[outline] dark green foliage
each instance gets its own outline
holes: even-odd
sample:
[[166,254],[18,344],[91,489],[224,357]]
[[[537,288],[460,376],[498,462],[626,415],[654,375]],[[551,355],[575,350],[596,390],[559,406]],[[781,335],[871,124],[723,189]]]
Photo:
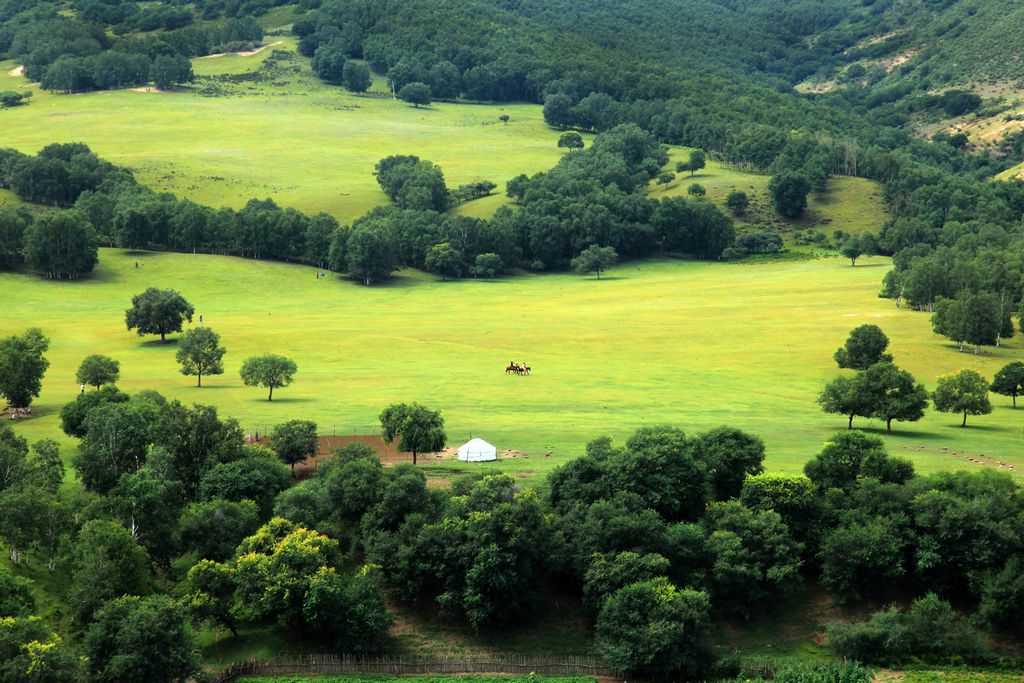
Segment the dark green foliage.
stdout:
[[891,421],[916,421],[922,418],[928,403],[928,395],[923,385],[915,381],[912,375],[888,362],[879,362],[863,371],[860,386],[865,405],[869,406],[868,416],[886,421],[887,431],[891,431]]
[[704,259],[712,259],[720,257],[723,251],[733,243],[735,236],[735,231],[731,220],[726,216],[712,203],[700,200],[690,200],[680,197],[674,197],[661,200],[651,218],[651,225],[662,241],[662,246],[665,250],[682,252],[692,254]]
[[413,464],[416,464],[418,453],[439,451],[444,448],[447,437],[444,428],[444,421],[439,411],[434,411],[416,403],[408,404],[400,403],[391,405],[383,410],[379,417],[382,429],[382,438],[387,442],[398,440],[398,450],[413,453]]
[[871,324],[866,324],[853,329],[843,346],[838,349],[833,356],[840,368],[847,368],[857,370],[865,370],[876,363],[892,361],[892,356],[885,353],[889,343],[889,339],[878,326]]
[[1024,606],[1024,558],[1015,555],[1009,559],[1003,567],[986,573],[981,579],[980,591],[979,616],[992,626],[1003,629],[1016,635],[1020,635],[1021,623],[1019,617]]
[[41,619],[33,616],[8,619],[0,619],[0,680],[10,683],[79,683],[82,679],[82,664],[73,650],[64,643],[60,637],[53,633]]
[[223,359],[226,349],[220,345],[220,336],[209,327],[198,327],[187,331],[180,337],[176,358],[180,366],[180,372],[187,376],[197,376],[197,386],[202,387],[202,376],[223,374]]
[[965,291],[950,299],[940,297],[935,301],[932,323],[934,331],[958,343],[961,351],[965,343],[974,345],[976,354],[980,346],[996,344],[1000,337],[1003,325],[999,299],[994,293]]
[[410,209],[444,211],[448,206],[448,193],[441,168],[430,162],[422,160],[414,156],[391,156],[381,160],[376,164],[374,172],[383,191],[400,207]]
[[16,576],[6,567],[0,565],[0,618],[7,617],[27,617],[34,613],[36,604],[32,589],[32,581]]
[[583,603],[588,612],[596,616],[607,598],[618,590],[630,584],[654,579],[670,574],[670,563],[664,556],[654,553],[644,554],[628,551],[610,555],[594,555],[583,577]]
[[351,92],[360,93],[366,92],[369,88],[371,84],[371,75],[368,67],[364,64],[350,60],[345,62],[342,72],[342,82],[345,88]]
[[100,683],[168,683],[189,678],[200,671],[200,662],[195,635],[191,629],[186,611],[181,605],[167,596],[155,595],[142,598],[129,595],[112,600],[98,610],[84,637],[84,649],[89,658],[87,664],[91,680]]
[[837,654],[866,663],[889,664],[920,658],[933,662],[950,661],[980,661],[985,654],[985,647],[980,636],[972,627],[960,621],[951,606],[931,593],[915,601],[906,612],[894,607],[874,614],[868,621],[851,623],[835,622],[828,625],[829,642]]
[[1012,397],[1013,405],[1016,409],[1016,398],[1024,393],[1024,362],[1015,361],[1006,365],[996,373],[990,388],[993,393]]
[[584,274],[594,272],[599,280],[602,272],[617,261],[618,255],[613,247],[602,247],[595,244],[588,247],[581,252],[579,256],[573,258],[570,264],[574,271]]
[[82,384],[94,387],[98,389],[105,384],[115,384],[120,377],[120,366],[118,361],[106,356],[93,354],[84,358],[76,373],[76,381]]
[[429,105],[431,102],[431,92],[430,88],[427,84],[419,82],[410,82],[403,86],[397,93],[398,98],[411,104],[418,108],[422,105]]
[[387,631],[393,620],[387,608],[382,590],[382,577],[379,567],[363,565],[353,576],[323,566],[310,580],[302,608],[303,618],[308,629],[322,638],[332,641],[349,652],[361,653],[379,651],[385,643]]
[[309,457],[316,454],[318,443],[317,426],[315,422],[304,420],[291,420],[275,427],[271,437],[271,447],[281,461],[290,466],[293,472],[295,464],[305,461]]
[[811,189],[811,184],[804,175],[794,172],[787,172],[773,177],[769,183],[768,190],[772,197],[775,208],[778,213],[787,218],[796,218],[802,215],[807,205],[807,196]]
[[107,495],[104,502],[114,517],[131,530],[135,540],[147,550],[151,557],[166,562],[176,551],[176,522],[183,504],[181,485],[177,481],[169,480],[152,471],[148,466],[137,471],[121,476],[117,484]]
[[126,311],[125,318],[127,329],[136,331],[139,336],[147,334],[159,334],[163,342],[166,338],[166,333],[181,332],[184,322],[191,322],[194,314],[194,307],[184,299],[182,295],[173,290],[162,290],[150,288],[142,293],[133,297],[131,308]]
[[207,502],[192,503],[182,512],[178,525],[178,531],[181,549],[187,552],[195,552],[199,559],[207,559],[221,562],[229,559],[242,539],[254,533],[259,525],[259,510],[252,500],[231,501],[222,499],[215,499]]
[[832,488],[850,491],[861,477],[873,477],[885,483],[904,483],[913,476],[913,468],[909,461],[893,458],[888,455],[881,439],[858,432],[840,432],[832,436],[819,454],[805,465],[804,473],[822,492]]
[[320,43],[315,52],[312,62],[312,68],[318,77],[332,83],[342,83],[344,79],[344,72],[347,61],[346,47],[342,39],[339,38]]
[[131,473],[141,468],[146,459],[147,449],[150,443],[150,424],[140,407],[134,403],[105,401],[87,410],[83,425],[85,433],[80,445],[78,454],[73,463],[84,486],[88,490],[103,494],[108,492],[115,486],[122,475]]
[[27,267],[53,279],[76,279],[91,272],[98,261],[97,241],[95,232],[85,216],[75,210],[41,215],[24,230],[24,243],[25,261]]
[[268,353],[246,358],[241,367],[240,372],[241,378],[246,386],[261,386],[268,389],[268,401],[272,400],[274,389],[288,386],[293,382],[294,376],[297,371],[297,365],[293,360],[278,354]]
[[404,599],[413,600],[433,597],[445,612],[464,617],[475,630],[512,623],[530,613],[536,605],[540,586],[554,559],[555,540],[552,524],[535,492],[521,489],[507,474],[485,477],[471,489],[468,495],[450,499],[442,514],[433,520],[421,515],[409,517],[394,536],[380,534],[371,544],[370,557],[382,563],[389,580]]
[[709,480],[713,500],[722,501],[738,497],[746,477],[762,474],[765,454],[764,443],[760,438],[729,427],[720,427],[698,435],[694,444],[696,457],[705,463],[708,469]]
[[686,589],[680,591],[664,577],[632,584],[615,592],[605,601],[597,620],[595,640],[599,651],[615,669],[655,680],[700,680],[707,674],[714,659],[707,638],[709,600],[705,593]]
[[582,137],[577,131],[566,131],[561,134],[558,140],[557,146],[560,148],[564,148],[572,150],[584,148],[584,142]]
[[709,574],[712,595],[717,607],[745,613],[769,599],[793,590],[800,585],[801,545],[794,540],[780,515],[773,511],[752,511],[736,501],[710,505],[704,519],[707,536],[707,551],[713,559]]
[[68,597],[68,602],[74,616],[80,624],[87,624],[105,601],[124,595],[140,595],[148,592],[149,582],[149,561],[146,551],[136,543],[129,531],[119,524],[101,520],[85,522],[72,545],[70,562],[71,576]]
[[741,216],[745,214],[749,206],[749,198],[745,192],[737,190],[731,190],[728,195],[726,201],[727,208],[736,216]]
[[[607,438],[589,443],[586,456],[569,462],[553,471],[549,478],[552,503],[559,509],[567,510],[575,506],[586,506],[601,500],[608,500],[620,493],[635,494],[643,503],[671,521],[697,519],[702,513],[706,503],[707,465],[696,457],[694,446],[681,430],[668,427],[653,427],[637,430],[623,447],[614,447]],[[603,552],[608,549],[593,547],[594,551]]]
[[268,517],[273,507],[274,498],[282,491],[291,485],[291,478],[288,468],[277,459],[273,453],[258,447],[245,448],[243,455],[238,459],[216,465],[203,474],[200,482],[199,491],[200,499],[208,501],[223,499],[232,501],[253,500],[257,505],[262,519]]
[[822,540],[820,554],[822,582],[842,601],[860,598],[889,589],[907,575],[906,554],[909,543],[906,520],[898,518],[893,519],[879,518],[862,521],[853,521],[830,532]]
[[41,390],[41,381],[50,364],[44,355],[49,347],[49,339],[37,328],[29,328],[23,333],[0,338],[0,395],[16,412],[28,410],[34,398],[38,397]]
[[962,427],[966,427],[968,415],[980,415],[992,413],[992,406],[988,398],[989,384],[978,372],[968,369],[964,369],[955,374],[939,378],[932,396],[936,411],[952,413],[962,413],[963,417]]

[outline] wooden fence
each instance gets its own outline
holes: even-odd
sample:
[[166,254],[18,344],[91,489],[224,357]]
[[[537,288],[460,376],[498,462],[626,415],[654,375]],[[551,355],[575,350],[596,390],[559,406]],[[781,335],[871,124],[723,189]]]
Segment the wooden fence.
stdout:
[[474,673],[527,674],[533,673],[552,676],[616,676],[615,672],[601,659],[579,656],[537,658],[514,656],[429,658],[423,657],[380,657],[372,658],[347,655],[325,654],[313,654],[274,661],[253,661],[236,664],[214,676],[221,683],[230,683],[243,676],[374,674],[406,675],[415,674],[470,674]]

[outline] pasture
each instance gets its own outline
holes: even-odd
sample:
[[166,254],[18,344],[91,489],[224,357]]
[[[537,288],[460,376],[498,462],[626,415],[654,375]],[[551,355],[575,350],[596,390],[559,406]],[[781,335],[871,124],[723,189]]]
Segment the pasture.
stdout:
[[[533,174],[551,168],[565,152],[556,147],[559,132],[544,124],[541,106],[529,104],[484,105],[439,103],[420,109],[389,98],[383,77],[375,76],[370,94],[358,96],[314,78],[306,58],[285,59],[263,76],[255,76],[276,50],[295,55],[295,39],[268,35],[265,47],[254,54],[230,54],[192,60],[198,80],[192,87],[169,92],[110,91],[65,95],[47,93],[14,72],[16,65],[10,61],[0,62],[0,90],[34,90],[30,105],[0,111],[0,144],[31,153],[52,142],[83,141],[104,158],[132,169],[143,184],[209,205],[239,208],[251,198],[271,197],[280,205],[312,213],[326,211],[346,223],[387,202],[372,173],[375,162],[388,154],[415,154],[440,164],[449,187],[486,179],[498,184],[497,194],[454,207],[456,214],[487,218],[507,200],[502,190],[508,180],[521,173]],[[722,206],[730,189],[744,190],[751,198],[751,210],[738,227],[817,228],[829,233],[838,227],[848,232],[877,231],[886,218],[878,183],[858,178],[834,178],[826,196],[812,196],[807,217],[797,222],[782,220],[771,209],[766,187],[770,176],[739,171],[711,159],[692,179],[687,172],[668,185],[650,187],[651,198],[684,194],[693,181],[706,186],[709,198]],[[687,156],[689,149],[674,147],[668,168]],[[220,96],[203,96],[215,88]]]
[[[50,366],[32,418],[16,425],[28,439],[60,435],[58,410],[79,391],[73,375],[82,356],[100,352],[121,360],[123,390],[155,389],[172,398],[215,405],[251,432],[293,418],[316,419],[323,433],[347,434],[372,429],[380,409],[391,402],[415,400],[444,411],[451,445],[475,436],[528,454],[485,466],[531,477],[581,453],[585,442],[607,433],[619,439],[643,424],[672,423],[693,432],[726,423],[759,434],[768,445],[767,469],[795,474],[831,433],[845,427],[845,417],[821,414],[814,401],[824,382],[839,372],[830,357],[852,327],[867,322],[879,324],[891,337],[895,360],[932,389],[938,376],[971,366],[990,378],[1005,362],[1024,356],[1019,338],[979,356],[960,352],[931,331],[928,315],[900,309],[876,296],[888,260],[874,257],[853,268],[840,258],[744,264],[657,260],[620,265],[600,280],[569,274],[522,275],[498,281],[466,280],[444,283],[420,272],[403,272],[389,284],[370,289],[334,276],[317,280],[314,268],[217,256],[104,250],[96,274],[80,282],[53,282],[22,274],[0,273],[5,304],[0,313],[0,332],[7,334],[35,325],[51,337]],[[895,433],[885,438],[892,452],[913,460],[920,471],[983,467],[964,459],[965,453],[991,466],[996,458],[1024,472],[1020,415],[1005,397],[993,396],[994,414],[970,419],[968,429],[959,428],[959,416],[929,412],[921,423],[895,424]],[[178,372],[174,348],[126,331],[123,318],[131,296],[152,285],[181,290],[227,346],[224,375],[205,378],[202,388]],[[243,386],[237,373],[245,356],[267,351],[285,353],[298,362],[297,382],[267,402],[264,390]],[[505,376],[504,368],[512,358],[533,366],[531,377]],[[885,434],[881,423],[857,419],[854,425]],[[459,467],[455,460],[431,461],[440,468]]]
[[[290,59],[264,80],[213,82],[202,78],[232,77],[256,71],[276,49],[289,51],[295,46],[292,38],[269,36],[266,43],[282,42],[250,56],[231,55],[193,60],[200,80],[190,89],[168,92],[111,91],[64,95],[47,93],[23,78],[10,75],[14,62],[0,62],[0,90],[32,89],[32,104],[0,112],[0,144],[31,153],[52,142],[83,141],[105,159],[132,168],[141,182],[161,191],[169,191],[207,205],[239,208],[252,197],[271,197],[280,204],[312,213],[326,211],[346,223],[387,202],[372,173],[375,162],[389,154],[415,154],[440,164],[450,187],[478,180],[493,180],[501,189],[515,174],[540,172],[553,166],[564,152],[556,147],[558,132],[543,124],[541,106],[520,104],[491,105],[437,104],[419,109],[384,95],[382,82],[369,95],[357,96],[315,79],[305,58]],[[222,96],[204,96],[198,93],[211,83],[225,91]],[[510,116],[507,124],[498,120],[501,114]]]

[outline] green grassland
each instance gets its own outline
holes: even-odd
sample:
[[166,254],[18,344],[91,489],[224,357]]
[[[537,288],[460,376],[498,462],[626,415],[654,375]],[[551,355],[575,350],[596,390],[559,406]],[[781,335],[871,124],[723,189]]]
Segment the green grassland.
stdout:
[[[356,96],[317,80],[311,73],[308,60],[293,54],[294,38],[269,36],[266,48],[252,56],[228,55],[193,60],[199,80],[190,88],[167,93],[126,90],[60,95],[39,91],[38,86],[9,73],[16,67],[12,61],[0,62],[0,90],[29,88],[36,91],[29,105],[0,111],[0,144],[33,153],[50,142],[83,141],[108,160],[134,169],[140,181],[158,190],[169,191],[207,205],[240,207],[251,197],[271,197],[280,204],[312,213],[325,210],[347,223],[386,201],[372,173],[375,162],[388,154],[415,154],[440,164],[450,186],[487,179],[501,187],[516,174],[540,172],[553,166],[564,152],[556,147],[558,133],[544,124],[540,106],[520,104],[490,105],[437,104],[419,109],[385,96],[380,78],[370,95]],[[259,72],[277,49],[294,56]],[[232,80],[255,72],[259,80]],[[498,120],[505,113],[511,118],[506,124]]]
[[[836,177],[830,179],[827,192],[822,195],[815,193],[809,195],[808,208],[803,218],[793,221],[783,219],[774,211],[767,187],[771,176],[739,170],[721,162],[708,159],[706,167],[693,175],[687,172],[677,174],[673,181],[664,185],[651,184],[648,195],[657,199],[670,196],[687,196],[687,189],[695,182],[706,188],[708,199],[723,207],[729,193],[733,190],[745,191],[750,201],[750,207],[746,214],[735,218],[738,230],[772,229],[784,232],[808,228],[820,230],[829,235],[835,230],[840,229],[848,233],[877,232],[888,218],[884,206],[881,187],[877,182],[862,178]],[[666,170],[674,170],[677,161],[686,161],[689,153],[688,148],[672,147]]]
[[[121,360],[124,390],[154,389],[182,401],[210,403],[254,431],[296,417],[316,420],[324,432],[351,433],[371,428],[380,409],[391,402],[415,400],[443,409],[452,444],[479,435],[500,447],[529,453],[496,465],[529,477],[580,453],[586,441],[606,433],[621,438],[642,424],[673,423],[693,431],[727,423],[761,435],[768,445],[768,469],[796,473],[832,431],[845,427],[845,418],[821,414],[813,401],[825,381],[837,373],[830,355],[853,326],[871,321],[890,334],[895,360],[931,387],[939,375],[972,366],[990,378],[1001,365],[1023,355],[1019,337],[981,355],[962,353],[931,332],[928,315],[900,309],[876,296],[888,260],[874,257],[853,268],[840,258],[728,265],[666,259],[624,264],[600,280],[565,274],[525,275],[498,281],[467,280],[444,283],[418,272],[403,272],[390,284],[370,289],[334,276],[321,281],[309,267],[214,256],[103,250],[96,274],[80,282],[52,282],[21,274],[0,274],[5,303],[0,313],[0,331],[6,334],[35,324],[51,336],[50,368],[32,418],[16,425],[31,440],[59,434],[58,409],[77,394],[73,371],[84,355],[103,352]],[[899,425],[887,440],[894,453],[911,458],[921,471],[980,466],[962,459],[965,452],[991,464],[997,458],[1024,472],[1020,416],[1004,397],[994,397],[995,414],[971,419],[968,429],[960,429],[958,417],[930,412],[920,424]],[[132,295],[150,286],[180,289],[228,347],[224,375],[205,379],[203,388],[178,373],[173,348],[127,332],[122,317]],[[268,402],[263,391],[242,386],[237,371],[246,355],[274,350],[294,357],[300,367],[297,382]],[[530,378],[506,376],[502,370],[511,359],[528,362],[535,370]],[[881,424],[859,419],[858,425],[878,430]]]

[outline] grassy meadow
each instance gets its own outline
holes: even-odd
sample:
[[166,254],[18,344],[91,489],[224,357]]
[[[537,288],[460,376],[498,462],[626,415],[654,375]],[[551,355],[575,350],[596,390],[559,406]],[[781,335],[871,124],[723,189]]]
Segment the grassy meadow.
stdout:
[[[291,418],[315,419],[324,433],[361,433],[374,427],[379,410],[390,402],[414,400],[443,409],[452,445],[476,435],[526,454],[495,465],[530,477],[580,453],[586,441],[606,433],[621,438],[642,424],[673,423],[693,432],[726,423],[757,433],[767,442],[769,470],[796,473],[832,432],[845,427],[845,417],[821,414],[814,400],[825,381],[838,373],[830,356],[852,327],[867,322],[879,324],[890,336],[896,361],[932,388],[937,376],[972,366],[990,378],[1001,365],[1024,355],[1019,338],[979,356],[961,352],[931,331],[928,315],[900,309],[876,296],[888,260],[874,257],[853,268],[839,258],[747,264],[712,264],[674,259],[622,264],[600,280],[568,274],[524,275],[497,281],[468,280],[443,283],[419,272],[403,272],[392,283],[370,289],[334,276],[318,280],[310,267],[215,256],[102,250],[97,273],[81,282],[53,282],[22,274],[0,273],[5,304],[0,313],[0,332],[7,334],[34,325],[51,337],[50,366],[32,418],[16,426],[30,440],[59,434],[58,409],[77,394],[74,371],[83,356],[102,352],[122,361],[122,388],[130,392],[151,388],[183,401],[213,404],[252,432]],[[959,416],[930,412],[921,423],[899,424],[887,441],[892,452],[911,458],[920,471],[980,466],[964,460],[964,452],[990,463],[998,459],[1024,471],[1020,412],[1011,409],[1009,398],[993,397],[996,411],[959,427]],[[181,290],[228,347],[224,375],[206,378],[202,388],[178,372],[174,348],[126,331],[123,318],[131,296],[152,285]],[[264,390],[242,386],[237,372],[245,356],[266,351],[286,353],[298,362],[297,382],[267,402]],[[506,376],[503,369],[511,359],[529,362],[535,373],[529,378]],[[882,424],[860,419],[854,425],[879,430]]]
[[[236,54],[196,59],[194,69],[200,79],[192,88],[171,92],[124,90],[64,95],[46,93],[20,76],[12,76],[13,61],[0,62],[0,90],[31,88],[34,92],[30,105],[0,111],[0,144],[31,153],[52,142],[83,141],[104,158],[133,169],[141,183],[213,206],[241,207],[248,199],[270,197],[281,204],[311,213],[326,211],[345,223],[388,201],[371,173],[376,162],[389,154],[415,154],[441,165],[449,186],[489,179],[501,187],[518,173],[535,173],[552,167],[564,152],[556,147],[558,133],[544,124],[540,106],[522,104],[490,105],[438,104],[418,109],[378,92],[359,97],[315,79],[304,57],[287,61],[265,81],[215,82],[209,78],[254,73],[276,50],[294,50],[294,38],[267,36],[268,47],[249,57]],[[211,83],[225,91],[223,96],[204,96],[199,93]],[[504,113],[510,117],[508,124],[498,120]]]
[[[678,173],[673,181],[664,185],[651,184],[648,194],[655,199],[672,196],[687,196],[687,189],[695,182],[706,188],[708,199],[724,207],[727,196],[733,189],[745,192],[750,200],[750,207],[744,216],[734,217],[738,229],[771,228],[784,231],[812,228],[831,235],[833,230],[840,229],[848,233],[878,232],[887,218],[880,184],[869,179],[849,177],[833,177],[829,182],[827,191],[823,196],[812,192],[808,198],[808,207],[804,216],[797,220],[785,220],[775,212],[767,189],[771,176],[742,171],[708,158],[706,167],[691,176],[688,172]],[[677,162],[688,159],[689,148],[672,147],[666,170],[674,170]]]

